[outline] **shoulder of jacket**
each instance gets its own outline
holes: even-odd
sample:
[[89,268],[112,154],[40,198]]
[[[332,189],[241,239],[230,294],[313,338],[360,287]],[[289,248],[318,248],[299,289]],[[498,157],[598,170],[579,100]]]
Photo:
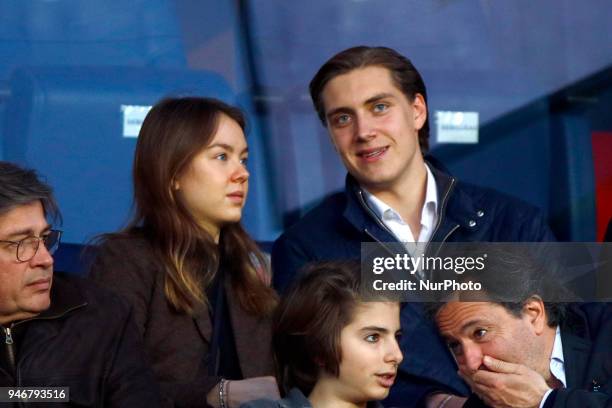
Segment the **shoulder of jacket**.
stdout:
[[108,251],[112,252],[123,251],[152,251],[151,243],[141,234],[111,234],[99,240],[96,246],[97,248],[97,252],[103,252]]
[[508,211],[512,213],[527,213],[534,214],[538,212],[537,207],[519,198],[489,187],[480,186],[469,183],[457,181],[457,190],[464,194],[467,194],[473,201],[476,207],[503,212]]
[[346,196],[345,192],[336,192],[326,197],[318,204],[303,215],[292,225],[286,229],[285,234],[289,235],[296,234],[302,234],[306,232],[315,232],[319,229],[321,225],[328,225],[341,219],[346,205]]
[[153,249],[148,240],[140,236],[128,236],[118,235],[109,237],[102,241],[95,250],[89,276],[95,281],[103,286],[112,287],[118,284],[117,279],[121,279],[124,285],[132,286],[134,285],[152,287],[163,273],[162,264],[158,261]]
[[53,285],[61,286],[63,296],[74,296],[80,299],[79,303],[82,302],[86,303],[85,311],[89,314],[93,311],[97,314],[101,314],[108,315],[108,318],[117,320],[121,316],[127,316],[131,307],[127,302],[111,290],[100,286],[88,279],[78,276],[72,276],[61,273],[54,273]]

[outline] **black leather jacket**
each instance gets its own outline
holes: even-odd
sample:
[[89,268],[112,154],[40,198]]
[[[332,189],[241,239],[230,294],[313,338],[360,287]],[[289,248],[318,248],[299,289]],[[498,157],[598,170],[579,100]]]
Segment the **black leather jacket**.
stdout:
[[[143,349],[133,322],[130,307],[116,296],[79,279],[54,274],[50,308],[34,318],[14,323],[11,331],[23,331],[18,337],[20,344],[13,344],[17,350],[14,373],[0,367],[0,387],[69,387],[69,403],[49,403],[50,407],[72,406],[87,407],[155,407],[160,405],[159,391],[143,353]],[[5,344],[6,330],[2,330],[2,339]],[[48,406],[43,403],[35,406]]]

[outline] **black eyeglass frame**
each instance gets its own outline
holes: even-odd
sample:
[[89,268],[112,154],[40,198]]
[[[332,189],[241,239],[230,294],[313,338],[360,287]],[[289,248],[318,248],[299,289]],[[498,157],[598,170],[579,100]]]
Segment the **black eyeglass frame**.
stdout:
[[[42,240],[49,253],[53,254],[58,248],[60,244],[63,231],[55,229],[51,229],[48,231],[48,235],[40,237],[35,236],[31,236],[25,237],[18,241],[4,240],[0,240],[0,243],[8,243],[16,245],[16,250],[15,254],[18,262],[27,262],[31,260],[36,255],[38,250],[40,246],[40,243]],[[34,238],[36,241],[36,246],[34,247],[34,251],[31,256],[26,259],[22,259],[19,257],[20,249],[25,242]],[[48,241],[56,235],[56,239],[48,246]]]

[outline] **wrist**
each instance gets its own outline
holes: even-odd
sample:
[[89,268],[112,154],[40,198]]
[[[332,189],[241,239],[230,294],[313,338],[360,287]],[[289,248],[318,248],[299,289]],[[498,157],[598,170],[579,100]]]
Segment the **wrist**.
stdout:
[[438,408],[444,408],[447,404],[453,397],[452,395],[447,395],[440,403],[438,406]]
[[230,388],[230,384],[234,381],[228,380],[226,380],[225,385],[225,400],[226,408],[233,408],[237,405],[231,400]]
[[221,378],[218,388],[218,407],[221,408],[229,408],[228,401],[228,391],[229,381],[223,378]]
[[539,408],[541,408],[546,407],[546,403],[547,399],[552,392],[553,390],[552,388],[548,387],[542,396],[538,405]]
[[425,404],[426,408],[457,408],[462,406],[466,400],[465,398],[443,392],[437,392],[430,394],[426,397]]

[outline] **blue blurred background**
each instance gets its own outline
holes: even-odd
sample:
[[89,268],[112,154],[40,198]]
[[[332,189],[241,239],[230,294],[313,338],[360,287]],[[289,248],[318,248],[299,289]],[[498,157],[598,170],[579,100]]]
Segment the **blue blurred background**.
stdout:
[[438,143],[433,121],[431,153],[461,179],[489,186],[520,197],[543,209],[560,240],[593,241],[601,238],[603,225],[612,215],[612,66],[612,3],[608,0],[538,0],[493,1],[485,0],[328,0],[292,1],[281,0],[221,1],[187,0],[4,0],[0,2],[0,159],[14,161],[38,169],[55,188],[64,216],[64,242],[80,245],[99,233],[117,230],[127,221],[131,204],[131,162],[136,139],[124,135],[125,106],[149,106],[165,95],[194,94],[214,96],[239,105],[249,113],[251,190],[243,222],[257,240],[270,241],[325,195],[344,186],[344,170],[314,112],[307,91],[308,82],[323,62],[343,48],[361,44],[391,46],[410,58],[422,74],[428,87],[431,122],[436,111],[478,112],[480,121],[478,144]]

